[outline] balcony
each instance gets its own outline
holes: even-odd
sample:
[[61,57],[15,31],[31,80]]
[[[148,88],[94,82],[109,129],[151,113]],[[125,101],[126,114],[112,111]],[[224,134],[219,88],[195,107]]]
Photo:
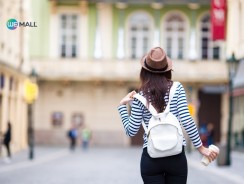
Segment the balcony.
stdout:
[[[139,79],[140,66],[140,62],[134,61],[120,61],[112,60],[100,61],[94,60],[88,61],[82,61],[78,59],[58,59],[56,60],[49,59],[45,60],[33,60],[31,63],[38,73],[41,80],[64,80],[87,81],[107,81],[109,82],[118,81],[137,82]],[[228,71],[227,66],[225,62],[217,61],[197,61],[193,62],[187,61],[173,61],[173,78],[182,82],[197,83],[228,83]]]

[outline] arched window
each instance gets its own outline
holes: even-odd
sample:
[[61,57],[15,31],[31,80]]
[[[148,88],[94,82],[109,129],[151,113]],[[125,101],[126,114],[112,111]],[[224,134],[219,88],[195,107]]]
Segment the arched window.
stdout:
[[170,58],[175,59],[182,59],[185,57],[184,54],[184,47],[186,40],[186,25],[185,21],[180,14],[176,13],[175,13],[173,14],[172,14],[165,19],[165,24],[164,33],[165,35],[163,36],[165,40],[165,46],[167,54]]
[[208,14],[204,16],[203,16],[201,20],[200,33],[201,33],[200,42],[201,47],[200,51],[201,55],[201,59],[219,59],[220,57],[220,47],[212,41],[211,36],[210,16],[209,14]]
[[129,57],[133,59],[140,58],[146,53],[147,53],[150,48],[151,38],[151,21],[149,16],[145,13],[137,13],[130,17],[129,21],[129,25],[128,29],[129,33]]

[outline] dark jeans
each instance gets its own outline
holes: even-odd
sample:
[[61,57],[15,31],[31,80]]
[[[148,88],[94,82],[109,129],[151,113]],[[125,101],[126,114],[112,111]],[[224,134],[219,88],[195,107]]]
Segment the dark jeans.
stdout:
[[76,143],[76,138],[71,138],[70,141],[70,149],[73,150],[75,149]]
[[84,150],[88,149],[89,143],[89,141],[87,140],[83,140],[82,143],[82,147]]
[[151,158],[147,152],[147,148],[144,148],[143,151],[141,159],[141,175],[144,182],[144,184],[186,184],[187,180],[187,172],[188,174],[187,162],[184,150],[184,147],[182,153],[172,156],[160,158]]
[[7,154],[9,158],[11,157],[10,144],[11,143],[4,143],[5,146],[7,150]]

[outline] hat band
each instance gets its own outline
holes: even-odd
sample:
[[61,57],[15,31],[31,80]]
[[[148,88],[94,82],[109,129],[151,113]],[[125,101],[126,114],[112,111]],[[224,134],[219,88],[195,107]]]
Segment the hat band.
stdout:
[[168,65],[168,64],[164,67],[160,69],[158,69],[151,67],[147,64],[146,60],[145,58],[144,63],[147,69],[148,68],[150,70],[159,72],[157,71],[165,71],[167,69]]

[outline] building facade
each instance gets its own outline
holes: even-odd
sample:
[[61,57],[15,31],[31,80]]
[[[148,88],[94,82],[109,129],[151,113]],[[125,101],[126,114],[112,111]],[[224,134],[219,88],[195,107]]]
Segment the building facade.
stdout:
[[39,83],[40,95],[35,105],[35,129],[36,141],[41,144],[64,144],[67,140],[66,133],[73,123],[78,125],[85,124],[93,131],[93,145],[136,145],[142,142],[142,130],[140,130],[139,135],[133,138],[126,137],[117,111],[117,106],[121,98],[131,90],[139,88],[140,58],[154,46],[160,46],[164,48],[169,56],[173,61],[173,79],[181,82],[185,88],[188,101],[193,108],[193,117],[198,126],[209,123],[213,124],[215,128],[215,142],[225,141],[227,131],[228,105],[228,96],[225,89],[228,81],[228,72],[225,60],[226,41],[211,41],[210,14],[210,1],[197,1],[199,2],[170,0],[159,3],[152,1],[97,1],[39,0],[32,3],[33,18],[40,24],[39,28],[31,34],[30,52],[31,64],[36,70],[40,78]]
[[233,52],[235,55],[237,60],[239,60],[239,66],[237,70],[233,85],[234,85],[234,89],[233,93],[234,97],[233,122],[232,133],[232,139],[233,147],[238,148],[243,148],[244,146],[244,90],[244,36],[244,2],[241,0],[228,0],[229,11],[228,16],[227,46],[227,50],[229,57]]
[[[28,71],[28,44],[26,43],[27,37],[27,32],[21,27],[19,27],[14,30],[7,28],[6,23],[11,19],[15,19],[19,21],[24,21],[28,15],[29,10],[28,7],[28,0],[24,0],[6,1],[0,0],[0,25],[1,29],[0,38],[0,125],[1,139],[4,134],[7,128],[7,123],[10,122],[12,126],[12,138],[10,146],[13,152],[26,148],[27,144],[27,105],[23,97],[24,86],[24,82],[27,78],[26,71]],[[5,155],[4,149],[1,150],[1,156]]]

